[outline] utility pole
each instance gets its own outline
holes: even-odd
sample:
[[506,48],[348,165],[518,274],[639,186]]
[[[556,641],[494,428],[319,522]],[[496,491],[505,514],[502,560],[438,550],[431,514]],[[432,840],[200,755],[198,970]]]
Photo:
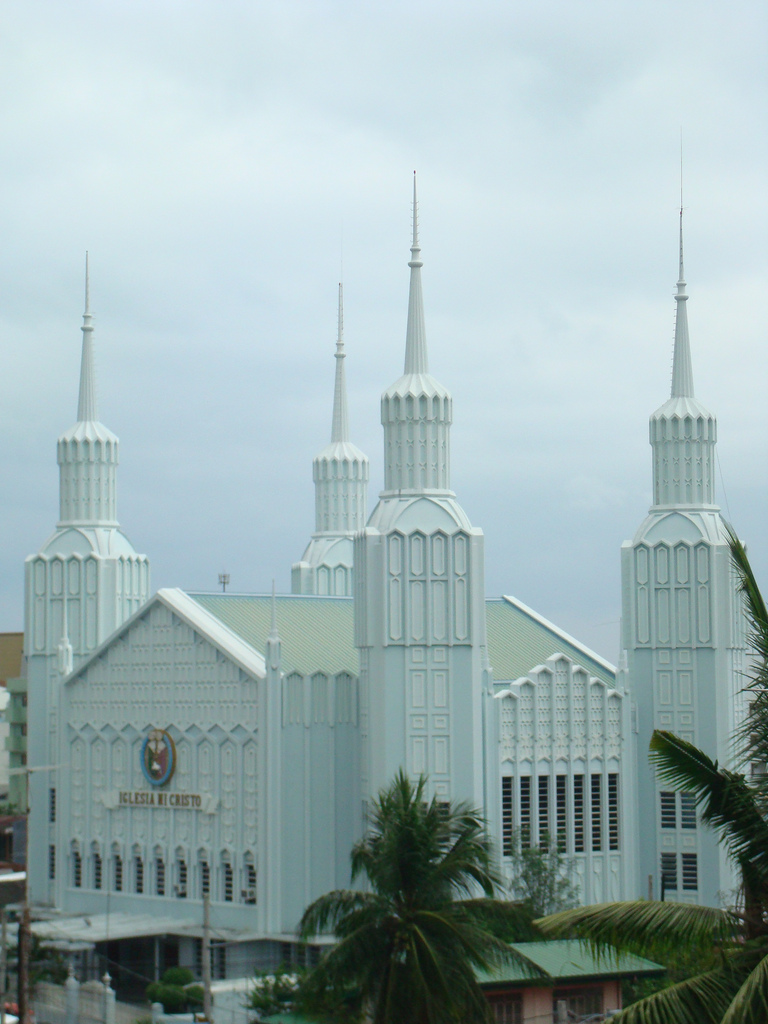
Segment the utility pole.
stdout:
[[7,979],[7,920],[5,906],[0,909],[0,1024],[5,1024],[6,989]]
[[29,952],[30,930],[30,916],[29,903],[25,899],[19,924],[18,935],[18,1003],[20,1024],[30,1024],[31,1020],[29,1001]]
[[206,890],[203,894],[203,924],[202,957],[203,1006],[206,1021],[213,1024],[211,997],[211,962],[210,939],[210,894]]

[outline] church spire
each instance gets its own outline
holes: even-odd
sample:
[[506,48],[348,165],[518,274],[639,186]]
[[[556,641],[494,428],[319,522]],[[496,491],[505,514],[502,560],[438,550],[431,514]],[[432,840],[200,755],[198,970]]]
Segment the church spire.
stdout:
[[416,178],[416,173],[414,170],[413,187],[413,217],[411,259],[408,264],[411,269],[404,374],[424,374],[429,373],[421,278],[421,269],[423,265],[418,236],[418,208]]
[[89,282],[89,255],[86,251],[85,274],[85,305],[82,330],[83,338],[78,408],[78,422],[93,422],[98,420],[96,404],[95,373],[93,350],[93,333],[92,316],[90,311]]
[[343,335],[343,285],[340,281],[338,296],[338,325],[335,357],[336,363],[331,442],[349,442],[349,426],[344,362],[345,358]]
[[679,241],[679,275],[677,284],[675,333],[671,397],[694,397],[692,369],[686,305],[688,299],[684,275],[683,254],[683,208],[681,203],[680,214]]

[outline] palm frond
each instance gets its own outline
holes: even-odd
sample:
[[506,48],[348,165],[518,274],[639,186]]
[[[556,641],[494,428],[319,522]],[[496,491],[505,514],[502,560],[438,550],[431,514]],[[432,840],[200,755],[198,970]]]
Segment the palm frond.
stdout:
[[303,942],[311,936],[321,934],[335,928],[339,921],[356,911],[366,908],[382,907],[381,900],[374,894],[348,890],[334,890],[315,900],[305,911],[300,922],[298,932]]
[[659,991],[629,1006],[611,1019],[618,1024],[720,1024],[739,986],[740,977],[727,968],[720,968],[694,977]]
[[765,955],[750,973],[739,989],[722,1020],[722,1024],[764,1024],[768,1019],[768,955]]
[[710,949],[713,945],[733,942],[739,931],[739,921],[733,914],[716,908],[678,903],[640,900],[642,901],[610,903],[576,908],[545,917],[534,922],[545,936],[553,938],[577,937],[584,940],[598,952],[608,956],[616,955],[617,948],[653,958],[662,957],[677,950],[681,944],[694,948]]
[[652,736],[650,758],[660,778],[677,788],[693,793],[704,821],[719,831],[729,851],[741,865],[762,873],[763,878],[768,882],[768,824],[756,802],[754,789],[743,776],[723,768],[692,744],[669,732],[655,730]]

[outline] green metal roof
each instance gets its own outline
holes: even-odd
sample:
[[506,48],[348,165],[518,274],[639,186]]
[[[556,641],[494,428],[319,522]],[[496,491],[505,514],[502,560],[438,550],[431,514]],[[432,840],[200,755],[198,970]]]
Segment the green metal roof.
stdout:
[[559,981],[593,978],[615,978],[637,975],[650,975],[664,973],[665,967],[632,953],[615,952],[599,954],[578,940],[554,940],[538,942],[514,943],[510,946],[531,962],[545,974],[545,978],[531,977],[522,965],[511,962],[491,972],[478,972],[478,980],[484,987],[496,984],[539,985]]
[[[297,671],[304,675],[320,671],[332,675],[345,671],[357,676],[359,672],[358,655],[353,642],[353,600],[349,598],[281,595],[275,597],[277,626],[281,642],[282,667],[284,672]],[[212,594],[189,593],[191,597],[257,650],[264,653],[271,622],[271,596]]]
[[[358,654],[353,641],[353,598],[292,595],[280,595],[275,598],[278,630],[282,645],[283,671],[295,670],[305,675],[316,671],[332,675],[345,671],[355,675],[359,672]],[[608,665],[534,612],[512,599],[499,598],[486,600],[489,655],[495,680],[515,681],[555,653],[562,653],[608,684],[613,685],[616,677]],[[271,597],[267,595],[208,594],[190,593],[190,597],[211,613],[258,651],[264,652],[271,621]]]
[[493,672],[494,680],[515,681],[555,653],[561,653],[584,668],[592,675],[611,685],[615,685],[615,673],[608,664],[531,610],[510,598],[486,599],[486,613],[489,655]]

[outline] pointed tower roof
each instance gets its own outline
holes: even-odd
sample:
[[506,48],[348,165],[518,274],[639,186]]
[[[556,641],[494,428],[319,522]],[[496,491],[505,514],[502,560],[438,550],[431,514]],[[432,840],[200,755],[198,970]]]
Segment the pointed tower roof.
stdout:
[[413,187],[413,213],[411,259],[407,265],[411,267],[404,374],[425,374],[429,373],[421,277],[421,270],[423,263],[420,258],[421,252],[418,236],[418,207],[416,173],[414,170]]
[[345,356],[343,336],[343,285],[340,281],[338,296],[338,325],[335,357],[336,366],[331,439],[332,443],[349,441],[349,426],[345,374],[344,364]]
[[684,274],[683,249],[683,209],[681,204],[679,230],[679,275],[677,283],[675,333],[671,397],[694,398],[694,391],[686,304],[688,299]]
[[78,422],[94,422],[98,420],[96,403],[95,372],[93,350],[93,333],[92,316],[90,311],[89,278],[89,255],[86,251],[85,274],[85,304],[82,329],[83,335],[78,410]]

